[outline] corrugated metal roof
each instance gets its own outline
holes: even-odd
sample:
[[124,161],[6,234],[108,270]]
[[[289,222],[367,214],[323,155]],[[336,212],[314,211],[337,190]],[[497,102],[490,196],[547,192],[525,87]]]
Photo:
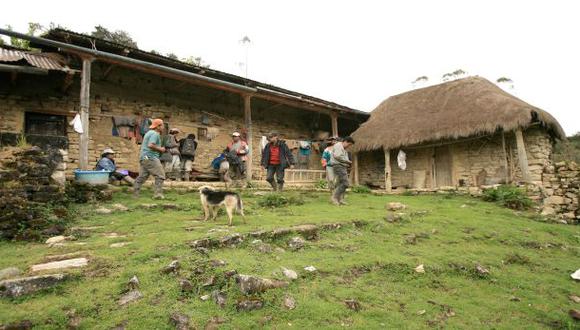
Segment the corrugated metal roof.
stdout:
[[43,54],[10,49],[0,48],[0,61],[5,62],[15,62],[24,59],[31,65],[35,67],[51,70],[69,71],[68,66],[64,65],[64,61],[61,55],[52,53],[45,53]]

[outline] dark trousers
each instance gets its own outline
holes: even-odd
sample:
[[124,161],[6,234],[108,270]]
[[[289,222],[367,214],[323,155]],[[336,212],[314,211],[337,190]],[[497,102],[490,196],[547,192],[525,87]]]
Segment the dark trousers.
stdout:
[[283,184],[284,182],[284,175],[285,170],[283,166],[279,165],[268,165],[267,170],[267,176],[266,181],[267,181],[271,184],[275,183],[274,182],[274,175],[276,175],[276,180],[278,184]]
[[344,197],[346,190],[349,186],[348,172],[346,167],[341,165],[333,165],[333,169],[335,177],[335,190],[333,196],[336,200],[341,201]]

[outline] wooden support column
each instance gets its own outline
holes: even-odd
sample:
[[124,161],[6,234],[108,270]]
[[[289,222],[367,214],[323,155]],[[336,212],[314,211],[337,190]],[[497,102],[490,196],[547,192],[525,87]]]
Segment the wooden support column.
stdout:
[[502,147],[504,159],[505,175],[506,184],[512,183],[511,182],[511,178],[509,165],[508,161],[508,157],[506,149],[505,136],[505,134],[503,130],[502,130],[501,134],[502,142]]
[[393,192],[392,191],[391,168],[390,159],[390,150],[388,149],[384,149],[385,167],[384,171],[385,183],[385,189],[387,193]]
[[248,94],[243,95],[244,101],[244,113],[245,123],[247,135],[247,142],[250,152],[246,164],[246,177],[247,181],[252,181],[253,157],[254,150],[253,147],[253,132],[251,114],[251,96]]
[[359,174],[358,157],[358,153],[354,152],[356,153],[353,153],[353,169],[354,185],[359,185]]
[[338,127],[338,115],[334,112],[333,111],[330,115],[331,120],[332,136],[337,137],[339,136]]
[[529,183],[531,180],[528,164],[528,160],[524,141],[523,134],[521,129],[517,129],[515,132],[518,157],[519,163],[523,178],[524,182]]
[[80,101],[80,116],[82,124],[83,132],[80,136],[79,153],[79,168],[86,171],[89,167],[89,142],[90,138],[89,133],[89,114],[90,96],[91,74],[91,64],[93,60],[92,58],[83,58],[83,64],[81,76]]

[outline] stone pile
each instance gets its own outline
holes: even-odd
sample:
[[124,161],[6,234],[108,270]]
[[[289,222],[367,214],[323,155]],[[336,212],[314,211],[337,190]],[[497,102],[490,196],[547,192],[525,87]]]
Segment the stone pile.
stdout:
[[574,162],[559,162],[551,166],[547,166],[544,170],[543,179],[541,192],[543,200],[542,211],[542,215],[557,217],[569,223],[578,223],[580,220],[579,199],[580,193],[580,167]]

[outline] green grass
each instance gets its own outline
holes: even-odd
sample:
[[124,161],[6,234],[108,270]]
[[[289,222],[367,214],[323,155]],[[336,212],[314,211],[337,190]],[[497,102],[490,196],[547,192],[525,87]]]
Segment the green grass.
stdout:
[[[233,228],[227,228],[224,215],[215,222],[199,222],[201,214],[197,194],[168,193],[169,201],[152,201],[146,192],[138,201],[123,193],[117,193],[113,201],[103,206],[123,202],[131,211],[102,215],[94,214],[95,205],[79,206],[77,226],[101,226],[78,239],[87,245],[48,248],[40,243],[0,242],[0,268],[12,266],[27,269],[48,255],[82,251],[91,257],[89,267],[72,272],[79,276],[51,291],[39,293],[25,298],[0,300],[0,324],[29,318],[38,328],[57,329],[67,327],[67,314],[72,310],[82,318],[81,328],[108,329],[125,321],[128,329],[170,329],[169,316],[174,311],[190,316],[195,326],[202,328],[213,315],[227,319],[222,328],[257,328],[262,323],[271,328],[430,328],[434,327],[511,329],[578,328],[568,315],[568,309],[578,308],[567,296],[580,293],[578,285],[568,276],[580,266],[580,231],[578,226],[567,226],[535,221],[532,215],[499,207],[495,204],[459,196],[376,196],[368,194],[349,194],[347,207],[333,207],[326,193],[286,193],[288,199],[300,195],[305,204],[276,208],[261,208],[257,204],[266,197],[244,194],[247,225],[236,216]],[[210,274],[194,275],[192,270],[207,259],[187,246],[188,241],[208,236],[218,237],[235,232],[243,233],[255,230],[309,223],[351,222],[359,219],[364,226],[348,225],[339,230],[323,231],[318,240],[308,241],[304,249],[294,252],[287,249],[284,239],[266,242],[287,251],[268,254],[256,252],[248,240],[238,247],[211,250],[209,258],[225,260],[228,265],[207,272],[220,275],[223,270],[236,269],[240,273],[282,279],[280,266],[296,270],[301,276],[287,288],[271,290],[261,295],[265,302],[264,309],[248,312],[237,312],[234,305],[241,294],[232,280],[222,288],[228,293],[228,305],[222,310],[212,301],[201,301],[198,297],[212,290],[202,290],[197,294],[181,294],[178,283],[180,278],[190,278],[196,283],[202,283]],[[139,277],[144,298],[125,307],[119,307],[116,302],[133,274]],[[385,221],[385,203],[397,200],[408,205],[404,219],[393,223]],[[174,259],[182,261],[182,269],[179,275],[163,275],[158,271]],[[141,203],[176,203],[182,210],[141,209]],[[297,309],[287,310],[281,306],[285,294],[291,294],[297,301]],[[344,299],[357,299],[363,308],[358,312],[345,308]],[[474,270],[477,263],[490,270],[489,276],[482,276]],[[130,245],[120,248],[109,248],[110,243],[130,241]],[[319,270],[316,274],[306,274],[302,267],[313,265]],[[107,238],[102,234],[111,232],[128,236],[125,238]],[[420,275],[412,270],[419,264],[424,264],[426,272]],[[510,301],[515,295],[520,301]]]

